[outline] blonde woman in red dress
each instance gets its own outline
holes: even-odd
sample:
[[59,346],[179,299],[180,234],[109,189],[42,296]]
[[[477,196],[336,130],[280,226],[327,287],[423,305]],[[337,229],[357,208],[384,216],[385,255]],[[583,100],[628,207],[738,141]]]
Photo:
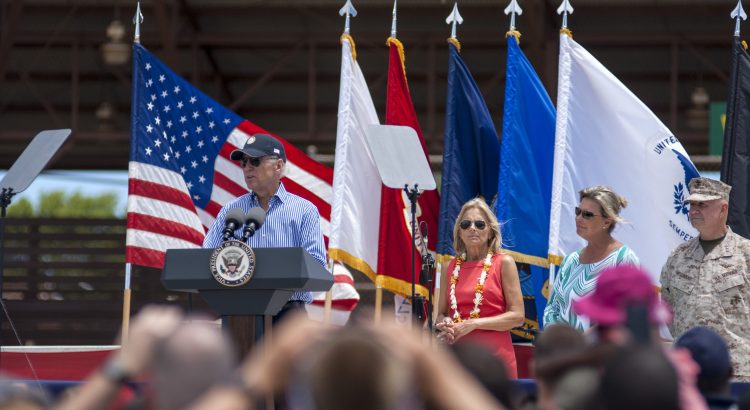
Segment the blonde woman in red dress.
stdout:
[[510,377],[517,378],[516,360],[509,330],[524,323],[524,306],[518,273],[513,258],[501,253],[502,240],[497,219],[483,199],[476,198],[469,201],[462,207],[454,227],[454,246],[457,256],[449,265],[441,280],[447,292],[439,301],[439,314],[436,326],[438,339],[449,344],[467,342],[483,345],[505,363]]

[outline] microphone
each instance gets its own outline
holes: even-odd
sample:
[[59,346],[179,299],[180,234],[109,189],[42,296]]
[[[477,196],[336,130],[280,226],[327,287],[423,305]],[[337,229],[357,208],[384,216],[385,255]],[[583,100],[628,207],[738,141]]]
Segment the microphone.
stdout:
[[244,212],[239,208],[231,208],[227,213],[225,219],[225,226],[223,232],[223,240],[225,241],[233,237],[233,232],[241,226],[242,222],[245,218]]
[[266,212],[260,207],[256,207],[251,209],[244,218],[245,222],[245,226],[243,230],[243,241],[247,241],[263,224],[266,216]]

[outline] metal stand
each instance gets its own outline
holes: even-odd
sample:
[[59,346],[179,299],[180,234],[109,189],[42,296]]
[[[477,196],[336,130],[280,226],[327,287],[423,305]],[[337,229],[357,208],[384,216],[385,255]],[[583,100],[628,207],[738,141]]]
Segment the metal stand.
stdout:
[[[418,295],[416,291],[415,258],[415,254],[417,250],[416,244],[414,239],[416,230],[416,215],[417,201],[420,194],[418,188],[418,184],[415,183],[413,188],[409,188],[408,184],[404,184],[404,189],[410,202],[411,218],[411,226],[412,238],[411,242],[412,246],[411,271],[411,295],[412,313],[414,320],[420,324],[424,322],[425,318],[423,309],[425,300],[424,296]],[[429,289],[427,293],[431,293]]]
[[[0,305],[4,304],[2,299],[3,295],[4,262],[4,254],[5,250],[4,245],[4,239],[6,222],[7,210],[15,193],[12,188],[2,188],[2,192],[0,195]],[[3,323],[2,315],[0,315],[0,346],[3,346],[2,331],[2,321]]]
[[[427,310],[427,325],[430,332],[434,331],[433,330],[433,277],[432,273],[435,267],[435,259],[426,248],[422,256],[422,264],[421,281],[426,282],[428,291]],[[422,235],[426,235],[425,231],[423,231]]]
[[436,183],[418,136],[413,128],[404,126],[384,125],[378,125],[372,124],[365,127],[365,138],[384,186],[396,189],[403,189],[409,199],[411,206],[412,257],[411,262],[411,300],[413,317],[421,323],[425,320],[424,306],[425,298],[416,294],[415,255],[417,248],[415,241],[417,200],[419,196],[419,186],[423,190],[431,190],[436,189]]
[[[4,270],[4,240],[7,210],[14,195],[24,191],[44,168],[69,136],[71,132],[70,128],[59,130],[48,130],[38,133],[11,167],[0,182],[2,189],[0,193],[0,305],[5,313],[4,304],[2,299]],[[2,315],[0,315],[0,346],[3,345],[1,336],[2,324]]]

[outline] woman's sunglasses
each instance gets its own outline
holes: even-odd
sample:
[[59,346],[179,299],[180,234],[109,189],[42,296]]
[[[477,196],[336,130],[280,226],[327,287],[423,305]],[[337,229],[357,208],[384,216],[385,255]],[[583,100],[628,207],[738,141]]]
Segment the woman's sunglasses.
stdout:
[[593,212],[582,210],[578,207],[576,207],[575,210],[575,215],[577,216],[581,216],[585,219],[592,219],[597,216],[604,216],[602,215],[594,214]]
[[247,166],[247,164],[249,164],[254,167],[258,167],[264,159],[269,158],[277,158],[274,156],[264,156],[260,157],[244,157],[240,160],[240,164],[243,168]]
[[462,220],[459,225],[462,230],[466,230],[470,228],[473,222],[474,227],[478,230],[482,230],[486,228],[487,225],[485,221],[481,220],[472,221],[470,220]]

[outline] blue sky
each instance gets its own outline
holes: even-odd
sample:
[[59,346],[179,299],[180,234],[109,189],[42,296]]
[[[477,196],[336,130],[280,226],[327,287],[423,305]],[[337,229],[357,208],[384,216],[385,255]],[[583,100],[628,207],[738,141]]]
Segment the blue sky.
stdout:
[[[26,198],[36,205],[42,192],[63,191],[69,194],[77,192],[93,196],[108,193],[115,193],[119,199],[116,209],[116,215],[124,217],[127,199],[127,171],[98,171],[52,170],[42,172],[26,190],[14,196],[11,204],[22,198]],[[0,173],[0,182],[4,177],[7,171],[3,169]]]

